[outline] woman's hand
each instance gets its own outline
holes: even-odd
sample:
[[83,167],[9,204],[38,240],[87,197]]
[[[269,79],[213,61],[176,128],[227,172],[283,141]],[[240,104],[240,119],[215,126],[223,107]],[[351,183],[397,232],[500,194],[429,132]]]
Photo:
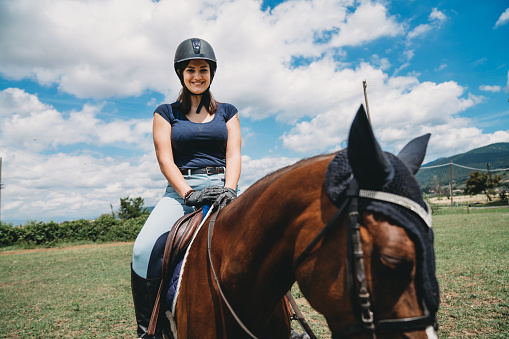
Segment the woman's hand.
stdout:
[[198,191],[191,190],[187,192],[184,198],[184,203],[188,206],[199,206],[207,204],[212,205],[224,192],[224,188],[219,186],[211,186]]
[[237,198],[237,194],[236,191],[231,188],[227,187],[225,187],[222,194],[217,198],[215,203],[220,205],[220,208],[222,208],[233,201]]

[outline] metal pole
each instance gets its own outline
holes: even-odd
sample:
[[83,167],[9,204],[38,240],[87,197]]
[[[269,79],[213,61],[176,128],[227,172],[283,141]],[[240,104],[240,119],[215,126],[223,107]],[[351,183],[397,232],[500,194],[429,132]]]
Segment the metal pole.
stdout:
[[488,175],[490,183],[490,188],[493,188],[493,184],[492,177],[490,170],[490,163],[487,163],[487,167]]
[[371,125],[371,122],[369,108],[367,96],[367,84],[365,79],[363,82],[364,98],[365,96],[366,110],[368,119]]
[[450,181],[450,188],[451,204],[451,208],[453,205],[453,169],[452,162],[451,160],[450,167],[451,176]]

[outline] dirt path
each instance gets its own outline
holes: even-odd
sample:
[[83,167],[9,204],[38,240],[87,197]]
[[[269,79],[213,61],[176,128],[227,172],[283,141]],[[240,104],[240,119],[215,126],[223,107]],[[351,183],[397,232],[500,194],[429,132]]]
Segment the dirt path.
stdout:
[[93,244],[87,244],[72,246],[72,245],[64,247],[50,248],[46,248],[26,249],[20,250],[4,251],[0,252],[0,256],[3,256],[19,254],[25,254],[42,252],[59,251],[67,250],[82,249],[100,247],[122,246],[125,245],[133,245],[135,242],[114,242],[116,243]]

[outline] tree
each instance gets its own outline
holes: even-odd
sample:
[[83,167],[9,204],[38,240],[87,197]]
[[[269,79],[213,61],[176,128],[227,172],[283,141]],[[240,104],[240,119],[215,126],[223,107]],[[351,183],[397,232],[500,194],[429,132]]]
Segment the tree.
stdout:
[[144,199],[140,197],[133,199],[128,196],[124,198],[120,198],[120,206],[119,210],[117,214],[120,219],[130,219],[138,217],[145,214],[148,214],[149,212],[148,208],[144,206]]
[[500,182],[501,178],[500,176],[495,176],[490,179],[487,174],[476,171],[477,172],[471,172],[467,181],[466,182],[466,188],[465,193],[472,195],[478,194],[482,192],[487,196],[489,201],[492,200],[487,190],[492,188]]
[[439,183],[437,176],[435,174],[433,177],[434,186],[434,190],[437,195],[441,195],[442,193],[442,184],[441,180]]

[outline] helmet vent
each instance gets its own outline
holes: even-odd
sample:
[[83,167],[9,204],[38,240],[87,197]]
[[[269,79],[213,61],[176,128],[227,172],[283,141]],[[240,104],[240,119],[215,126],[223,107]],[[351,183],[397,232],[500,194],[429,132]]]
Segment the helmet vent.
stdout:
[[198,39],[191,39],[192,44],[193,48],[195,54],[200,54],[201,45],[201,41]]

